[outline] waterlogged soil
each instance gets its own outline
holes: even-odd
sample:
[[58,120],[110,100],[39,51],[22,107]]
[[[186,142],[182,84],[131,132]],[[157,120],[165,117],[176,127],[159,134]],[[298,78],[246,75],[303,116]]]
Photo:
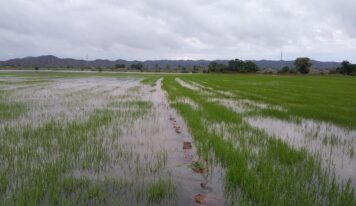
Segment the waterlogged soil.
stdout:
[[[74,78],[72,79],[45,79],[50,82],[44,85],[40,83],[28,86],[22,84],[18,84],[14,86],[8,85],[1,89],[12,91],[11,95],[7,97],[7,101],[24,104],[28,111],[19,117],[10,122],[6,122],[6,125],[12,125],[20,126],[28,124],[32,126],[39,126],[51,120],[56,120],[60,119],[64,121],[72,121],[76,120],[81,121],[85,120],[88,115],[96,109],[104,109],[109,101],[115,99],[120,99],[120,95],[126,94],[126,91],[130,88],[139,85],[139,81],[134,79],[102,78]],[[16,81],[20,78],[15,77],[14,80],[9,77],[7,81]],[[1,129],[4,125],[0,125]]]
[[[171,108],[165,93],[162,89],[162,79],[158,80],[154,86],[140,84],[140,79],[128,78],[109,78],[105,77],[43,79],[37,82],[30,78],[13,77],[8,76],[0,78],[0,89],[10,91],[7,101],[25,105],[26,110],[23,114],[0,124],[0,129],[5,127],[22,129],[29,125],[34,129],[54,120],[61,121],[65,124],[72,122],[84,122],[96,111],[108,111],[117,114],[112,116],[112,122],[108,125],[101,126],[94,142],[102,144],[98,148],[87,143],[88,152],[93,147],[93,154],[102,147],[108,156],[108,160],[101,163],[99,170],[84,168],[79,165],[64,175],[77,178],[88,177],[92,181],[102,181],[108,179],[118,179],[127,181],[123,200],[123,204],[134,205],[154,204],[159,205],[227,205],[224,193],[224,169],[215,164],[208,164],[198,156],[195,143],[184,120],[175,110]],[[304,148],[316,157],[330,174],[334,173],[340,181],[352,180],[352,187],[356,189],[356,131],[338,127],[330,123],[302,120],[298,123],[285,121],[273,118],[246,116],[248,112],[270,108],[281,111],[285,110],[275,106],[238,98],[237,94],[212,89],[197,83],[176,78],[175,81],[182,87],[199,93],[206,97],[208,101],[227,107],[239,115],[245,115],[244,120],[253,127],[263,130],[271,136],[282,139],[295,148]],[[147,193],[149,186],[162,179],[169,194],[161,198],[160,202],[150,202],[148,194],[135,194],[139,193]],[[235,135],[224,131],[232,125],[220,124],[213,124],[209,130],[231,141]],[[176,99],[176,103],[188,104],[195,110],[201,109],[199,104],[188,98]],[[52,161],[57,158],[60,153],[52,152],[45,161]],[[22,144],[15,146],[20,148]],[[175,195],[169,195],[171,191]]]
[[[141,84],[139,79],[127,78],[103,78],[99,77],[81,78],[70,78],[46,79],[45,85],[41,82],[28,85],[23,81],[30,81],[19,77],[7,77],[0,80],[11,83],[2,84],[0,89],[12,92],[6,99],[10,102],[20,103],[25,105],[26,110],[21,116],[2,123],[0,128],[23,128],[28,127],[37,128],[51,121],[62,121],[64,125],[71,122],[85,122],[94,111],[107,110],[115,112],[121,112],[121,116],[113,117],[112,124],[100,127],[96,141],[101,143],[110,160],[100,163],[100,169],[84,168],[78,165],[64,177],[87,178],[94,182],[101,182],[108,179],[118,179],[127,180],[128,184],[123,203],[134,205],[146,204],[148,194],[140,195],[146,197],[137,201],[137,194],[132,194],[145,188],[157,180],[164,180],[173,183],[173,187],[165,188],[175,192],[174,196],[165,197],[159,202],[152,203],[159,205],[226,205],[223,182],[224,171],[219,165],[209,165],[199,158],[194,142],[185,122],[176,111],[171,108],[162,87],[162,78],[157,82],[154,87]],[[45,161],[53,161],[59,157],[60,151],[52,152]],[[196,162],[202,162],[205,166],[200,172],[191,167]],[[187,98],[181,101],[197,109],[200,107]],[[88,149],[92,148],[89,143]],[[131,115],[138,115],[136,118]],[[22,147],[22,144],[15,147]]]
[[303,120],[299,123],[289,122],[273,118],[252,117],[245,120],[252,126],[265,130],[269,134],[278,138],[280,138],[295,148],[305,148],[316,157],[320,159],[323,165],[331,175],[334,171],[337,178],[342,181],[346,181],[350,179],[354,188],[356,188],[356,131],[338,127],[330,123],[321,122],[317,122],[310,120]]
[[[200,160],[193,142],[192,137],[184,121],[175,110],[170,107],[165,94],[161,87],[162,78],[157,82],[154,90],[148,86],[143,86],[141,91],[143,100],[154,103],[152,111],[147,118],[140,119],[136,121],[133,127],[126,130],[121,138],[121,143],[135,145],[135,150],[140,153],[144,153],[150,150],[158,151],[163,149],[167,154],[167,167],[170,172],[172,180],[176,183],[177,199],[178,205],[194,205],[198,204],[209,205],[225,205],[223,186],[223,171],[221,167],[212,165],[208,166],[206,170],[202,172],[195,172],[191,167],[192,163]],[[196,195],[204,195],[204,202],[198,203],[195,198]]]
[[[218,104],[230,109],[239,115],[243,115],[246,122],[252,126],[266,131],[269,135],[283,140],[293,147],[299,149],[305,149],[317,159],[320,160],[325,169],[330,176],[335,175],[339,182],[344,183],[351,179],[351,186],[356,189],[356,131],[339,127],[331,123],[322,122],[318,122],[311,120],[302,120],[298,123],[293,122],[289,122],[274,118],[260,117],[252,117],[248,116],[248,112],[254,112],[266,109],[276,110],[282,112],[287,111],[279,106],[262,103],[240,98],[238,94],[234,94],[227,92],[210,88],[195,82],[185,81],[176,77],[175,81],[183,87],[204,95],[210,102]],[[230,134],[225,131],[230,125],[218,124],[213,124],[209,130],[221,136],[226,139],[232,138],[235,134]],[[235,146],[239,148],[238,141]]]

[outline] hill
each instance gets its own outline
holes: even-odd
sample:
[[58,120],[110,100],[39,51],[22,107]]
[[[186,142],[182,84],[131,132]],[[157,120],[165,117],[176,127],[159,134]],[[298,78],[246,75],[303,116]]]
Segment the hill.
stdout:
[[[70,58],[59,58],[55,56],[49,55],[44,55],[46,56],[20,58],[12,59],[4,61],[0,61],[0,66],[11,66],[36,67],[34,66],[43,67],[99,67],[112,67],[118,64],[123,64],[127,66],[133,64],[142,63],[145,67],[152,68],[159,67],[165,69],[176,68],[180,66],[183,67],[201,66],[205,67],[212,61],[206,60],[158,60],[136,61],[129,61],[120,59],[116,60],[112,60],[100,59],[90,61],[74,59]],[[293,61],[286,61],[264,60],[251,60],[254,62],[261,68],[274,68],[278,69],[286,66],[293,67]],[[312,60],[313,67],[320,69],[326,69],[335,68],[340,66],[340,62],[324,62],[320,61]],[[216,60],[221,63],[227,64],[228,60]]]

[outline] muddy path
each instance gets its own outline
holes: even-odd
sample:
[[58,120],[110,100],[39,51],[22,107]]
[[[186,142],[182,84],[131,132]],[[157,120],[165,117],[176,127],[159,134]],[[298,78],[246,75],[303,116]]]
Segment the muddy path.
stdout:
[[194,171],[191,165],[199,159],[192,137],[184,121],[175,110],[170,107],[165,93],[162,89],[162,79],[159,79],[153,88],[147,85],[142,86],[140,94],[144,101],[152,102],[153,106],[152,111],[147,118],[143,118],[136,121],[134,125],[126,130],[121,138],[120,142],[126,144],[135,145],[136,152],[143,153],[150,151],[157,151],[162,150],[167,153],[167,167],[171,174],[172,179],[176,185],[177,201],[178,205],[225,205],[223,186],[223,170],[218,167],[211,167],[203,171]]

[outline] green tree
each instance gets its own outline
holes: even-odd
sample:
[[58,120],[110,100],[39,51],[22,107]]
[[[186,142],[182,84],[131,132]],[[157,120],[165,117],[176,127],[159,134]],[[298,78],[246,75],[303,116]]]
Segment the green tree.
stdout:
[[195,65],[194,64],[192,72],[195,73],[199,73],[200,71],[200,67]]
[[228,67],[226,65],[219,63],[215,62],[217,61],[213,61],[209,63],[208,68],[208,72],[223,72],[228,70]]
[[282,73],[288,73],[290,69],[289,68],[288,66],[284,66],[281,70]]
[[184,66],[179,68],[181,68],[181,73],[188,73],[188,71],[186,67]]
[[125,68],[126,67],[125,64],[116,64],[115,67],[117,69],[121,68]]
[[309,73],[310,69],[310,68],[312,65],[310,59],[306,57],[300,57],[295,60],[294,64],[296,67],[299,73],[300,72],[301,74],[305,74]]
[[257,72],[259,69],[256,63],[255,63],[251,61],[246,61],[244,67],[244,72],[253,73]]
[[159,72],[160,70],[160,68],[158,64],[155,64],[154,67],[155,72]]
[[351,64],[351,63],[345,60],[346,61],[344,61],[340,64],[342,65],[341,69],[341,73],[348,75],[350,75],[356,73],[356,66],[355,64]]
[[97,69],[97,71],[102,72],[103,70],[103,68],[99,66],[95,69]]
[[131,67],[131,69],[135,69],[141,71],[143,71],[143,65],[139,63],[137,64],[133,64],[129,67]]
[[208,67],[208,71],[211,72],[217,72],[217,67],[218,63],[215,61],[213,61],[209,63]]
[[244,72],[245,68],[245,63],[244,61],[237,59],[233,59],[235,60],[230,60],[228,63],[228,70],[238,72]]

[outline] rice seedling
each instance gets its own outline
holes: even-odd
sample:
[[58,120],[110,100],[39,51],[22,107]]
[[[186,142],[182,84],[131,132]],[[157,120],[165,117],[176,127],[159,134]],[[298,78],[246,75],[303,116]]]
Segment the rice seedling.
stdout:
[[[214,159],[221,163],[226,168],[225,183],[229,204],[286,205],[294,204],[311,205],[351,205],[355,203],[354,190],[350,185],[351,181],[337,180],[332,171],[327,171],[318,158],[303,148],[296,148],[276,137],[250,125],[245,119],[249,116],[266,115],[266,113],[258,113],[258,110],[266,110],[268,106],[260,106],[253,108],[254,113],[243,111],[237,112],[223,104],[209,100],[209,98],[231,98],[239,102],[243,99],[252,99],[244,102],[257,101],[257,95],[253,96],[241,95],[242,91],[235,92],[233,87],[228,88],[224,87],[227,83],[236,83],[240,79],[234,80],[229,77],[221,75],[213,76],[187,76],[178,79],[174,77],[166,77],[164,81],[164,89],[168,91],[172,106],[176,108],[187,122],[198,145],[199,154],[207,159]],[[180,98],[189,98],[201,106],[201,110],[193,110],[185,105],[175,102]],[[222,138],[222,134],[211,129],[215,124],[229,125],[222,128],[226,137]],[[271,104],[273,101],[265,101],[270,96],[262,97],[258,97],[258,105]],[[270,111],[292,115],[289,108],[285,110],[274,109]],[[200,87],[196,85],[201,78],[207,83]],[[234,77],[249,80],[256,77],[245,76],[240,77]],[[225,94],[217,90],[227,91],[235,96]],[[337,143],[334,137],[331,146]],[[219,82],[215,79],[225,79]],[[287,107],[281,101],[282,107]],[[209,92],[199,91],[203,89]],[[195,84],[189,83],[195,81]],[[178,88],[173,90],[172,87]]]
[[152,183],[148,188],[148,199],[152,202],[157,202],[159,201],[166,196],[172,196],[172,193],[174,193],[174,185],[170,182],[165,182],[164,180],[160,179]]
[[329,77],[287,77],[239,75],[168,75],[92,73],[39,72],[16,73],[0,73],[0,205],[193,205],[197,203],[212,205],[355,205],[355,177],[352,169],[355,164],[355,122],[354,107],[355,95],[349,90],[354,84],[353,78]]

